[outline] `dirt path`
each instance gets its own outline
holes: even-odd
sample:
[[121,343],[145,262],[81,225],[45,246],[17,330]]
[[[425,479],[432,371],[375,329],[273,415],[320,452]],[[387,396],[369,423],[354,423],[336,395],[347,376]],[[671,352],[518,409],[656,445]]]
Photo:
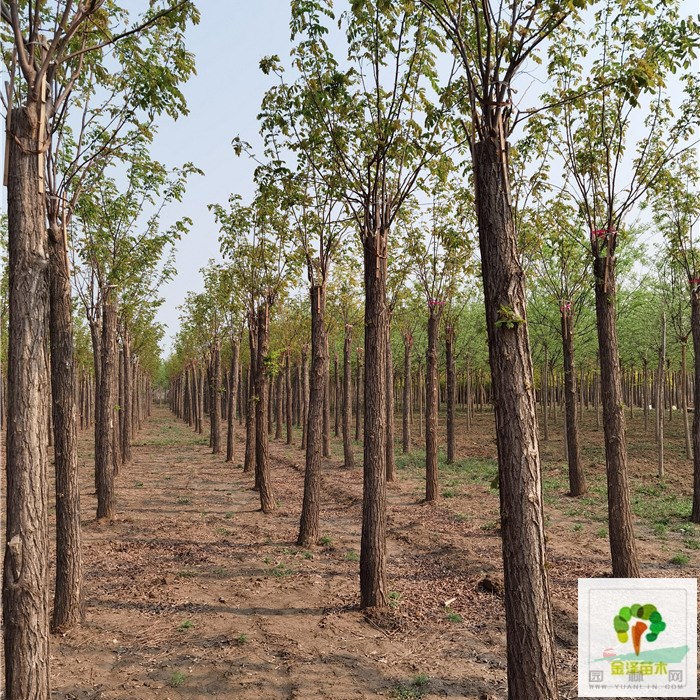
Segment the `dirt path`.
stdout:
[[[118,477],[118,518],[111,525],[95,523],[91,445],[88,434],[82,435],[82,493],[86,580],[86,625],[52,641],[53,696],[69,700],[164,699],[212,697],[254,699],[435,698],[442,697],[496,700],[505,697],[505,645],[497,492],[489,487],[495,470],[491,417],[485,416],[459,450],[480,457],[469,463],[469,473],[444,471],[441,477],[442,505],[422,505],[421,457],[398,459],[398,482],[389,486],[388,578],[392,609],[382,615],[366,616],[357,610],[362,470],[342,469],[342,446],[334,440],[335,457],[325,465],[321,545],[306,550],[295,546],[303,484],[303,455],[298,447],[271,442],[277,512],[264,517],[250,475],[210,454],[207,441],[160,408],[136,439],[133,462]],[[576,577],[607,574],[607,540],[594,537],[603,500],[566,501],[560,478],[561,464],[545,469],[545,499],[548,516],[548,569],[554,609],[561,699],[576,698]],[[640,537],[643,559],[658,560],[658,542]],[[691,552],[693,568],[682,575],[695,575],[698,554]],[[663,569],[650,567],[647,575],[669,575]]]

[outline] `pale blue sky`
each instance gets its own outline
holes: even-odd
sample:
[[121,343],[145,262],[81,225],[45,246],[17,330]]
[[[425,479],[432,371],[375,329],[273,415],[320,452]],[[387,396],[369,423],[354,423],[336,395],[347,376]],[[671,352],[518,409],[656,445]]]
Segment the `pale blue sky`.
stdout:
[[165,301],[159,313],[159,320],[168,326],[164,348],[166,355],[178,326],[178,309],[188,290],[201,290],[200,270],[211,257],[219,257],[218,232],[212,215],[206,207],[211,203],[225,203],[233,191],[245,197],[252,194],[253,164],[246,156],[236,157],[231,146],[231,140],[236,134],[255,145],[258,133],[257,116],[264,91],[272,83],[258,68],[259,59],[268,54],[289,55],[289,0],[237,0],[226,2],[219,0],[203,0],[200,4],[201,22],[188,31],[188,48],[196,54],[197,73],[184,88],[190,112],[187,117],[160,125],[153,156],[172,167],[190,161],[205,172],[205,177],[192,177],[183,202],[170,208],[167,219],[188,215],[193,221],[192,232],[178,243],[176,257],[177,277],[160,291]]

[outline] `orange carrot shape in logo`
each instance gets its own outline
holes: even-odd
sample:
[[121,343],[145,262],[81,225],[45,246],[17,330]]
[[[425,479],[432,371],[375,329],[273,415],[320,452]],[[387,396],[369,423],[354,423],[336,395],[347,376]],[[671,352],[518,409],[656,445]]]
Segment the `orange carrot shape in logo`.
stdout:
[[[654,604],[634,605],[622,608],[612,622],[618,638],[621,643],[626,643],[629,638],[629,633],[631,627],[632,640],[635,656],[640,654],[642,636],[648,628],[649,632],[646,636],[647,642],[655,642],[658,636],[667,626]],[[638,619],[632,627],[631,623],[633,618]]]

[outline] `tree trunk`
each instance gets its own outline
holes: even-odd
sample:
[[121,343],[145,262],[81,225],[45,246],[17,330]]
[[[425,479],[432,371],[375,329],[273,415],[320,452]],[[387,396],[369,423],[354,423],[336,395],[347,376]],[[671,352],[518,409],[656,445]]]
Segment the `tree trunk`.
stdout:
[[[620,578],[639,577],[639,572],[633,526],[627,470],[627,454],[626,433],[620,375],[620,369],[616,317],[615,256],[604,257],[597,255],[594,260],[595,289],[600,365],[600,379],[608,488],[608,505],[609,531],[613,576]],[[608,267],[606,276],[606,262]]]
[[301,349],[301,408],[302,432],[301,449],[306,449],[307,437],[308,408],[309,386],[308,359],[308,344],[305,343]]
[[344,455],[344,465],[346,469],[354,469],[354,457],[351,438],[350,427],[352,407],[352,378],[351,355],[352,333],[352,325],[346,324],[343,351],[343,391],[342,422],[343,445]]
[[130,464],[132,457],[132,452],[131,448],[132,438],[132,401],[134,390],[132,383],[132,373],[131,366],[132,362],[131,347],[131,339],[127,328],[125,327],[122,334],[123,362],[123,401],[120,405],[121,439],[121,448],[122,460],[124,464]]
[[271,513],[276,507],[272,486],[268,454],[268,377],[266,362],[269,346],[269,307],[267,303],[261,303],[258,309],[257,318],[257,351],[255,392],[257,400],[255,408],[255,452],[256,478],[260,493],[261,509],[263,513]]
[[386,488],[387,388],[386,365],[388,330],[386,295],[386,255],[387,231],[367,230],[364,245],[365,315],[364,370],[364,433],[363,498],[360,567],[360,608],[383,607],[387,606],[386,575]]
[[391,311],[387,310],[387,332],[386,355],[386,377],[387,389],[386,393],[387,419],[386,450],[386,478],[387,482],[393,482],[395,478],[394,435],[394,375],[393,356],[391,344]]
[[361,351],[358,347],[356,354],[356,380],[355,403],[355,440],[359,442],[361,438],[361,413],[363,390],[361,356]]
[[578,431],[578,423],[576,391],[573,327],[573,316],[570,308],[563,307],[561,314],[562,343],[564,363],[565,417],[565,435],[569,476],[569,496],[580,496],[585,494],[587,489],[585,475],[581,464]]
[[648,361],[645,357],[643,360],[643,384],[644,420],[644,431],[646,435],[648,428],[649,404],[648,387]]
[[664,405],[665,385],[666,385],[664,372],[666,359],[666,316],[664,311],[662,314],[662,334],[661,343],[659,349],[659,355],[657,377],[656,416],[658,451],[658,464],[657,475],[662,480],[664,476]]
[[284,394],[283,389],[284,375],[282,367],[279,367],[277,371],[276,380],[275,403],[275,440],[281,440],[282,436],[283,410],[283,402]]
[[419,364],[418,373],[417,391],[418,401],[418,406],[419,418],[418,423],[419,433],[419,437],[423,439],[424,407],[424,387],[425,389],[422,373],[422,365]]
[[226,462],[234,462],[235,435],[235,413],[236,399],[238,392],[239,363],[240,345],[238,338],[232,338],[231,345],[230,383],[228,396],[227,423],[227,441]]
[[98,412],[95,435],[95,460],[97,487],[97,519],[112,519],[115,514],[115,499],[114,486],[115,468],[114,455],[115,451],[114,434],[116,399],[115,385],[116,371],[116,328],[117,316],[110,289],[104,288],[102,302],[101,376],[101,386],[97,396]]
[[447,438],[447,463],[452,464],[455,459],[455,411],[456,389],[454,350],[454,329],[451,325],[446,328],[446,362],[447,384],[446,389],[447,393],[446,400],[447,414],[446,418]]
[[323,431],[323,438],[322,442],[324,458],[331,458],[331,417],[330,394],[330,366],[327,334],[326,336],[326,355],[327,359],[324,380],[323,403],[323,423],[322,427]]
[[700,285],[694,284],[691,289],[691,327],[694,355],[694,392],[693,401],[694,405],[693,426],[693,470],[694,474],[693,483],[693,501],[691,519],[693,523],[700,523],[700,398]]
[[480,244],[498,453],[507,641],[507,669],[509,699],[553,700],[558,697],[549,593],[545,565],[544,531],[534,383],[526,318],[524,274],[520,265],[516,235],[510,202],[510,188],[504,168],[505,153],[493,138],[473,145],[473,161]]
[[692,459],[693,454],[692,449],[688,412],[687,372],[687,337],[681,341],[681,377],[680,382],[681,386],[680,405],[683,414],[686,455],[687,459]]
[[411,399],[412,395],[411,376],[411,354],[413,342],[413,338],[411,334],[407,332],[404,335],[404,379],[402,409],[402,450],[403,454],[408,454],[411,449]]
[[439,377],[438,352],[440,318],[442,310],[442,306],[431,306],[429,312],[427,337],[428,341],[426,360],[426,380],[425,384],[426,398],[425,421],[426,451],[426,501],[431,502],[437,500],[439,494],[438,489],[438,390]]
[[341,385],[339,373],[339,362],[338,353],[334,352],[334,400],[333,404],[334,412],[334,434],[336,438],[340,436],[341,397]]
[[3,583],[3,609],[5,664],[5,687],[7,700],[47,700],[50,696],[49,661],[48,576],[49,535],[48,524],[48,475],[47,430],[49,411],[48,359],[46,355],[49,306],[48,281],[48,257],[43,193],[40,188],[40,179],[43,175],[42,159],[38,157],[41,110],[39,103],[31,102],[25,106],[13,108],[6,147],[9,151],[8,186],[8,213],[9,333],[7,390],[8,394],[6,472],[6,542]]
[[543,426],[543,439],[545,442],[549,440],[549,425],[548,406],[549,400],[548,373],[549,360],[548,362],[548,349],[546,345],[544,347],[544,360],[541,375],[541,397]]
[[321,284],[310,288],[311,312],[311,367],[309,405],[307,424],[306,456],[303,503],[297,545],[302,546],[310,546],[318,541],[319,529],[322,453],[325,439],[325,416],[327,407],[323,395],[327,395],[329,362],[327,337],[325,327],[325,315],[326,293],[325,285]]
[[72,327],[72,304],[68,257],[62,227],[54,218],[49,225],[49,256],[51,371],[55,471],[56,515],[56,562],[54,603],[51,627],[53,631],[63,632],[80,623],[83,617],[82,594],[82,562],[80,516],[80,495],[78,475],[74,353]]
[[285,356],[285,389],[286,411],[286,444],[291,446],[293,439],[293,399],[292,390],[291,367],[291,350],[287,349]]
[[212,453],[217,454],[221,453],[221,406],[220,399],[221,377],[221,343],[218,339],[213,343],[211,370],[210,399],[210,419],[212,442]]

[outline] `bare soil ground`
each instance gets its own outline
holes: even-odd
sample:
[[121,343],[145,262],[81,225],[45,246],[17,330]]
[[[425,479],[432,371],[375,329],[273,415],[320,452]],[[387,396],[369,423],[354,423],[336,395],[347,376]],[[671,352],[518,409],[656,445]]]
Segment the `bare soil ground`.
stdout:
[[[496,473],[493,415],[480,414],[471,430],[459,427],[458,464],[442,467],[442,499],[438,505],[423,505],[422,454],[397,455],[398,481],[389,486],[388,578],[392,607],[387,613],[366,615],[357,610],[362,469],[343,470],[341,442],[334,440],[334,456],[325,466],[321,543],[307,550],[295,546],[303,484],[303,453],[296,447],[271,441],[274,486],[279,508],[264,517],[249,474],[209,453],[207,440],[158,407],[135,443],[133,462],[118,475],[118,518],[111,524],[96,524],[92,467],[92,443],[87,432],[82,435],[82,489],[86,614],[85,625],[51,641],[53,697],[69,700],[220,698],[264,699],[429,698],[501,699],[505,697],[505,645],[497,491],[490,487]],[[591,410],[583,415],[583,452],[591,494],[578,500],[567,497],[560,420],[542,446],[548,546],[548,570],[554,608],[561,698],[576,698],[576,578],[609,575],[602,433]],[[688,521],[692,485],[691,464],[684,456],[679,415],[669,426],[667,478],[657,480],[652,423],[646,436],[639,416],[631,423],[630,444],[633,497],[641,560],[647,576],[698,576],[700,533]]]

